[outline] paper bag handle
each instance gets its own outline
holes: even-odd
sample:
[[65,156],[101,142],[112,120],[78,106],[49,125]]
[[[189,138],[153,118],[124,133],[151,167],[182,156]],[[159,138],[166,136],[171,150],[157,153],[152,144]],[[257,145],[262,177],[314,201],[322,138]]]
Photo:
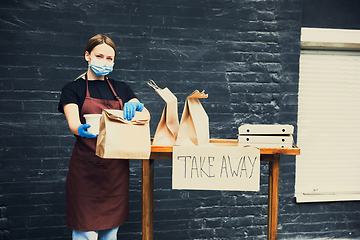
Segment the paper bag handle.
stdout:
[[147,84],[155,90],[160,90],[161,88],[157,86],[157,85],[152,79],[148,79],[150,80]]
[[207,98],[208,96],[208,94],[205,94],[205,90],[204,90],[201,92],[200,92],[197,90],[194,91],[194,92],[190,94],[187,98]]

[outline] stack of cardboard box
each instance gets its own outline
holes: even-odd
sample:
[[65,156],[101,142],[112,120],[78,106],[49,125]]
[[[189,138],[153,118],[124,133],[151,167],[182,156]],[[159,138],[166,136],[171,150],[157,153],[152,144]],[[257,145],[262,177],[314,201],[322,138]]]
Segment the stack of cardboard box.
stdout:
[[292,134],[293,134],[294,127],[291,125],[280,125],[256,124],[252,125],[250,124],[246,124],[239,127],[238,146],[248,146],[266,148],[292,148],[294,143]]

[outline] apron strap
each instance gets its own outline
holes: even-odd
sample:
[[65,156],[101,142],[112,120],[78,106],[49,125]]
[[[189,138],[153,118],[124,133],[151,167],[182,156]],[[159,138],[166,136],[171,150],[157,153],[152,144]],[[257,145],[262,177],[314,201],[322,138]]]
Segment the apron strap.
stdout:
[[[112,92],[116,98],[117,100],[120,104],[120,110],[124,109],[123,108],[123,104],[122,99],[118,97],[113,87],[107,77],[104,77],[104,78],[107,82]],[[85,74],[86,86],[86,98],[90,98],[90,95],[88,85],[87,73]]]
[[90,95],[88,87],[88,82],[87,73],[85,74],[86,88],[86,98],[90,98]]
[[113,93],[117,100],[119,101],[120,105],[120,110],[124,109],[123,108],[123,104],[122,100],[118,97],[115,91],[108,78],[106,76],[105,78]]

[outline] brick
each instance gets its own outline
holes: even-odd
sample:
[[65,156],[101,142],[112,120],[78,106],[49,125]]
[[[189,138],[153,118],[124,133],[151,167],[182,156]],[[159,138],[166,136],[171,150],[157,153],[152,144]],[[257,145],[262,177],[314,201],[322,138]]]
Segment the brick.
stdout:
[[194,229],[189,230],[189,235],[190,239],[208,239],[214,237],[214,230],[212,229]]
[[154,234],[154,238],[157,239],[170,239],[174,238],[174,236],[178,237],[180,239],[192,239],[189,237],[189,233],[188,231],[180,230],[176,230],[174,231],[155,231]]
[[212,229],[221,227],[221,218],[205,218],[204,223],[204,228],[208,228]]
[[0,230],[0,239],[6,240],[10,240],[11,239],[10,234],[11,233],[7,230]]
[[[154,228],[156,229],[160,229],[165,232],[168,231],[179,231],[177,230],[182,229],[186,230],[189,229],[189,221],[187,218],[186,220],[182,220],[166,221],[154,221]],[[141,230],[140,228],[139,230]]]

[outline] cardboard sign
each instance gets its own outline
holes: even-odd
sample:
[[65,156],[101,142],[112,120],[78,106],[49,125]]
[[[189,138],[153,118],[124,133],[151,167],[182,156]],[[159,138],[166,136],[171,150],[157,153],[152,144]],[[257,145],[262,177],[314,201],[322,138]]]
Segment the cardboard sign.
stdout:
[[173,146],[172,189],[214,190],[249,191],[259,191],[260,185],[260,149],[252,147],[237,147],[207,145],[203,146]]

